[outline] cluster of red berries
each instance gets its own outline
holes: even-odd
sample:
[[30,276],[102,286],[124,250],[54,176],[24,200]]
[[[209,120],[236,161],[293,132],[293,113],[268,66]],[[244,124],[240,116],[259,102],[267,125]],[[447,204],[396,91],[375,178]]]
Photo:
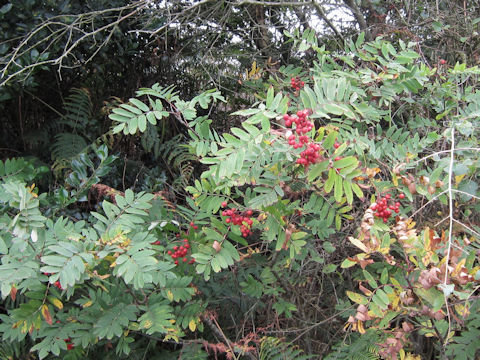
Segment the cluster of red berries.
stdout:
[[[195,258],[188,259],[187,254],[190,248],[189,240],[187,238],[183,238],[182,245],[175,245],[172,250],[168,250],[167,253],[174,261],[175,265],[179,265],[181,262],[191,264],[195,262]],[[190,227],[197,231],[198,227],[192,220],[190,223]],[[154,245],[161,245],[161,242],[158,240],[152,243]],[[178,238],[180,237],[180,233],[177,233],[176,236]],[[185,234],[188,235],[189,231],[188,229]]]
[[71,350],[74,349],[74,345],[71,342],[71,338],[66,338],[68,339],[64,339],[64,340],[67,345],[67,350]]
[[[290,127],[295,123],[295,132],[288,137],[288,144],[292,146],[295,150],[296,149],[306,146],[308,148],[301,152],[300,157],[296,162],[305,166],[306,168],[309,165],[317,162],[319,158],[320,145],[310,142],[311,139],[307,136],[305,134],[312,130],[314,126],[312,122],[307,118],[310,113],[308,109],[297,111],[296,117],[285,113],[284,118],[286,127]],[[296,141],[298,134],[298,142]]]
[[294,90],[299,90],[304,87],[305,83],[298,78],[300,77],[292,77],[290,82],[291,86]]
[[315,143],[309,143],[306,150],[302,151],[299,158],[295,161],[297,162],[295,163],[303,165],[308,168],[308,165],[313,164],[317,162],[319,158],[319,155],[320,145]]
[[[386,223],[391,216],[392,216],[393,212],[398,213],[401,205],[400,201],[394,201],[394,199],[391,199],[391,195],[387,193],[384,197],[380,197],[376,203],[372,204],[371,209],[375,211],[374,215],[379,218],[383,218],[383,222]],[[399,196],[399,199],[404,199],[405,196],[402,192]]]
[[174,261],[175,265],[179,265],[180,261],[178,260],[181,259],[181,261],[185,263],[192,264],[196,261],[192,258],[188,261],[187,255],[188,251],[190,248],[189,240],[185,237],[183,240],[183,245],[177,246],[179,245],[175,245],[173,248],[173,252],[171,249],[167,252],[171,257]]
[[[285,114],[283,118],[284,118],[286,127],[290,127],[294,124],[296,125],[295,132],[301,137],[313,129],[313,123],[306,118],[310,115],[310,110],[305,109],[303,110],[299,110],[296,115],[291,115]],[[300,143],[305,143],[309,141],[308,136],[307,139],[303,141],[299,138]]]
[[[58,289],[63,290],[63,289],[59,280],[57,280],[53,285],[58,288]],[[50,273],[45,273],[47,272],[43,273],[44,275],[49,276],[52,274]]]
[[[253,210],[248,210],[243,212],[239,211],[235,208],[222,211],[222,216],[226,216],[225,221],[228,224],[239,225],[242,236],[246,238],[252,233],[251,229],[253,222],[251,218],[253,214]],[[227,202],[222,202],[222,206],[224,209],[227,205]]]

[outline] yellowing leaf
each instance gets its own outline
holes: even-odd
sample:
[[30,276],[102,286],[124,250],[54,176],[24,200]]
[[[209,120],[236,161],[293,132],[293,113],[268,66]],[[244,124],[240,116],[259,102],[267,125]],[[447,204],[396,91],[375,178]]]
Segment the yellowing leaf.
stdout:
[[366,175],[370,178],[372,178],[381,171],[380,168],[376,167],[374,168],[367,168],[365,171]]
[[170,340],[171,339],[178,343],[179,341],[179,340],[178,336],[171,334],[167,334],[164,339],[164,341]]
[[456,304],[454,307],[457,313],[458,314],[462,317],[466,317],[465,318],[470,314],[469,308],[465,306],[462,304]]
[[407,353],[405,359],[406,360],[422,360],[421,356],[419,355],[415,355],[411,353]]
[[398,185],[398,178],[396,174],[393,174],[392,177],[392,181],[395,187],[399,186]]
[[43,304],[45,305],[42,305],[41,310],[42,315],[47,323],[50,325],[52,325],[52,318],[47,305]]
[[353,291],[346,291],[347,296],[354,302],[358,304],[366,305],[368,303],[368,299],[364,296],[360,294],[352,292]]
[[57,308],[61,310],[62,308],[63,310],[63,303],[58,299],[52,296],[48,296],[47,298],[51,304],[52,304]]
[[143,323],[143,328],[148,329],[153,325],[153,322],[150,320],[146,319]]
[[363,322],[359,320],[357,323],[357,328],[359,333],[361,334],[365,334],[366,331],[365,330],[363,324]]
[[467,174],[461,174],[463,175],[459,175],[455,176],[455,180],[457,186],[462,180],[465,176]]
[[189,326],[188,324],[190,331],[194,332],[196,329],[196,325],[197,327],[195,320],[193,319],[189,322]]
[[466,262],[466,258],[463,258],[463,259],[459,261],[454,270],[452,271],[451,276],[454,277],[458,276],[460,273],[463,267],[465,266]]
[[174,296],[171,290],[168,290],[167,293],[167,298],[171,301],[173,301],[174,297]]
[[84,308],[85,308],[90,306],[94,303],[90,300],[88,301],[81,306]]
[[351,237],[348,237],[349,241],[354,245],[359,248],[366,253],[368,253],[368,249],[365,244],[364,244],[359,240],[355,238]]

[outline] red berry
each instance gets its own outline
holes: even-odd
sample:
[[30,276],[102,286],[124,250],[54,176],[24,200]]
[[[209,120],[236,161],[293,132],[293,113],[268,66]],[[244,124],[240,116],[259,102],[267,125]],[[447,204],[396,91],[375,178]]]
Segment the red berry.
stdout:
[[334,148],[337,149],[340,147],[340,143],[336,142],[334,144]]
[[230,223],[231,222],[231,218],[226,218],[225,221],[226,223]]
[[227,205],[227,202],[225,201],[224,200],[221,204],[221,205],[224,209]]
[[190,223],[191,228],[192,227],[196,226],[195,225],[193,221],[191,222]]
[[337,157],[333,160],[336,161],[338,161],[342,159],[342,157]]
[[400,199],[404,199],[405,198],[405,194],[404,193],[400,193],[402,194],[398,194],[400,195],[398,196]]
[[185,256],[182,260],[183,262],[187,262],[187,258]]
[[174,264],[177,265],[179,264],[178,260],[175,260]]

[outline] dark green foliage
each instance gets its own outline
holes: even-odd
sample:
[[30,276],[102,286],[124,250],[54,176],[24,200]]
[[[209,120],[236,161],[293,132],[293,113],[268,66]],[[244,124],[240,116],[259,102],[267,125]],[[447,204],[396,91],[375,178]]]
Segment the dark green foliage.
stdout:
[[259,360],[306,360],[314,358],[308,355],[303,354],[303,351],[292,345],[277,338],[271,337],[266,337],[262,339],[260,347]]
[[323,359],[328,360],[376,360],[380,359],[378,353],[379,349],[377,344],[382,341],[379,333],[373,330],[369,330],[364,335],[357,334],[347,335],[346,339],[334,345],[332,351]]
[[[311,354],[322,352],[335,341],[349,318],[348,328],[364,335],[345,334],[345,340],[335,345],[328,359],[377,359],[384,334],[402,330],[398,328],[403,320],[413,323],[419,336],[427,332],[434,355],[476,357],[479,325],[475,307],[464,324],[461,306],[451,306],[449,324],[456,335],[445,346],[447,320],[420,315],[422,306],[435,307],[437,317],[446,310],[445,303],[460,305],[473,301],[478,286],[478,258],[473,245],[478,231],[478,69],[463,61],[454,66],[460,56],[477,61],[478,8],[461,2],[424,1],[421,6],[400,9],[395,1],[296,2],[291,6],[267,6],[265,2],[161,1],[154,5],[150,1],[11,0],[0,7],[0,285],[2,298],[0,357],[86,359],[206,359],[210,357],[228,358],[232,343],[238,355],[248,348],[251,356],[264,360],[309,358]],[[393,216],[386,224],[374,220],[371,235],[356,239],[357,230],[369,205],[387,192],[405,195],[399,216],[411,217],[419,224],[416,254],[403,255]],[[434,270],[445,249],[435,249],[424,258],[429,227],[437,236],[452,235],[443,219],[452,198],[459,229],[450,243],[463,250],[450,258],[452,266],[459,258],[465,267],[456,270],[469,280],[434,283],[427,293],[418,282],[421,271]],[[283,115],[309,108],[314,130],[307,136],[309,142],[322,146],[317,161],[308,167],[296,162],[302,149],[291,148]],[[365,33],[350,39],[356,24],[328,22],[332,9],[352,14]],[[240,232],[241,225],[229,223],[222,211],[232,209],[251,220],[252,233],[247,236]],[[50,170],[35,158],[10,157],[32,154],[51,164],[56,179],[47,184],[41,175]],[[359,310],[351,301],[370,307],[370,321],[352,320]],[[315,18],[331,30],[320,34],[313,32]],[[230,98],[223,108],[214,106],[215,100],[225,101],[216,87]],[[353,273],[361,260],[372,259],[375,263]],[[381,250],[366,247],[368,240],[378,237]],[[417,338],[404,332],[406,352]],[[289,84],[291,76],[306,83],[295,90]],[[188,254],[176,257],[176,248],[188,244]],[[413,301],[406,310],[407,290],[414,291]],[[404,178],[417,181],[417,188],[411,191]],[[334,312],[334,304],[342,304],[342,314]]]
[[56,160],[61,159],[69,159],[77,155],[84,150],[88,145],[84,138],[80,135],[72,133],[62,133],[55,135],[55,139],[51,150],[52,158]]
[[465,329],[458,336],[454,336],[451,340],[451,343],[448,347],[446,354],[452,358],[460,360],[477,359],[480,353],[480,345],[479,341],[480,337],[480,315],[478,311],[480,301],[476,300],[470,311],[471,311],[470,316],[465,320],[466,324]]

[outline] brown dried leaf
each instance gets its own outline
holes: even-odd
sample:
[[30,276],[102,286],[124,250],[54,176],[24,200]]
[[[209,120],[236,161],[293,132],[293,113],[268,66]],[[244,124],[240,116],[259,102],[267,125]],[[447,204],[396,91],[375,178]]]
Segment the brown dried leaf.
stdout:
[[213,243],[212,248],[213,246],[213,248],[217,253],[221,251],[222,248],[221,243],[216,240]]

